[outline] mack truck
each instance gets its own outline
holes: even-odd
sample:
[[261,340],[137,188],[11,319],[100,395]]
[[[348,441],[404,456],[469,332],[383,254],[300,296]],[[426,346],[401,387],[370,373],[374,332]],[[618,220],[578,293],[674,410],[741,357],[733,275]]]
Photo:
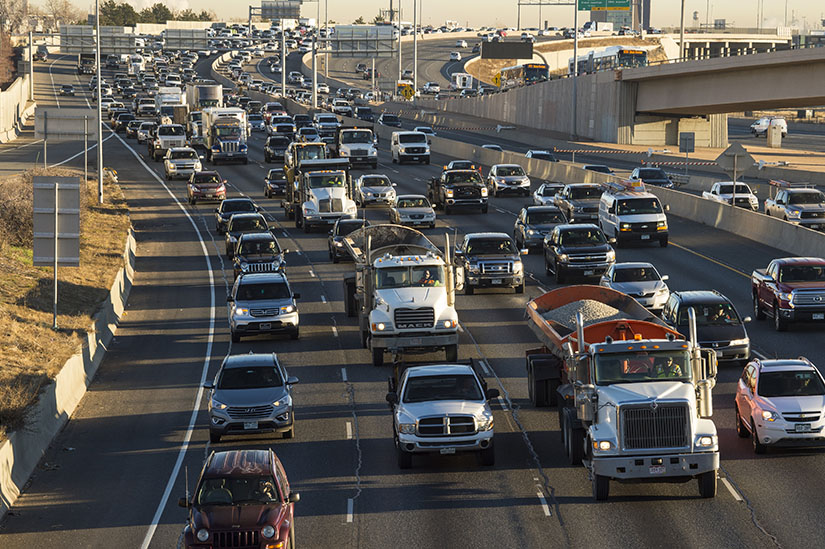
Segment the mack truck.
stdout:
[[287,181],[285,198],[282,203],[287,219],[294,219],[296,211],[300,207],[301,203],[296,180],[300,181],[302,169],[302,162],[309,160],[321,160],[329,157],[326,143],[312,142],[292,142],[284,153],[284,170]]
[[371,351],[373,366],[383,366],[385,353],[390,353],[395,364],[404,353],[423,353],[444,350],[447,362],[456,362],[458,358],[458,320],[455,304],[454,274],[451,266],[449,238],[443,252],[422,233],[412,228],[396,225],[372,225],[357,230],[344,237],[344,246],[355,262],[355,273],[344,278],[344,298],[346,315],[358,318],[362,345]]
[[596,500],[608,499],[610,481],[685,482],[697,478],[700,497],[709,498],[716,496],[719,453],[717,431],[713,422],[712,391],[716,381],[717,363],[714,351],[696,346],[696,314],[689,308],[689,340],[667,326],[634,299],[618,291],[599,286],[577,285],[553,290],[528,302],[526,308],[529,326],[543,344],[541,348],[528,351],[526,359],[529,397],[534,406],[557,406],[564,451],[571,465],[584,465],[591,480],[593,496]]
[[248,163],[247,126],[246,110],[238,108],[227,108],[209,107],[201,110],[201,128],[203,136],[203,144],[207,152],[207,160],[214,163],[225,160],[238,160],[246,164]]
[[201,84],[187,83],[185,90],[187,103],[193,111],[198,111],[208,107],[223,107],[223,87],[219,84]]
[[78,59],[77,70],[78,74],[95,74],[96,70],[96,57],[94,53],[90,54],[79,54]]
[[292,201],[296,228],[302,228],[307,234],[316,226],[332,227],[339,218],[351,219],[357,217],[357,206],[353,198],[354,194],[353,183],[349,173],[350,166],[348,159],[315,159],[300,162],[301,172],[292,185],[287,185],[287,199]]

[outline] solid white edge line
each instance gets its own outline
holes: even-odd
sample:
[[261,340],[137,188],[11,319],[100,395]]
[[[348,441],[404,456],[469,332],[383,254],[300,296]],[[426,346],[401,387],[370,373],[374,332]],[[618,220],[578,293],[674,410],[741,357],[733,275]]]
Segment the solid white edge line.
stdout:
[[540,500],[540,504],[544,512],[545,516],[551,516],[551,515],[545,496],[539,491],[537,491],[537,495],[539,500]]
[[720,477],[721,482],[727,489],[731,494],[737,502],[742,502],[743,500],[742,496],[736,491],[728,480],[728,479],[724,477]]
[[350,440],[352,439],[352,424],[349,420],[346,423],[346,431],[347,439]]
[[348,523],[352,523],[353,521],[354,502],[352,498],[348,498],[347,503],[347,511],[346,522]]
[[345,382],[349,381],[348,380],[346,368],[343,368],[342,366],[341,370],[342,380]]
[[761,353],[758,351],[751,349],[752,354],[761,360],[767,360],[767,357],[762,353]]
[[200,408],[208,369],[210,363],[215,329],[215,298],[214,275],[209,254],[202,235],[195,221],[162,179],[148,166],[135,150],[118,135],[114,134],[117,139],[128,149],[142,166],[156,181],[160,183],[189,221],[196,233],[205,260],[209,278],[210,296],[210,319],[207,337],[207,346],[196,398],[187,429],[184,435],[176,461],[154,515],[141,545],[141,549],[147,549],[154,535],[167,504],[176,479],[179,475],[183,460],[188,448]]

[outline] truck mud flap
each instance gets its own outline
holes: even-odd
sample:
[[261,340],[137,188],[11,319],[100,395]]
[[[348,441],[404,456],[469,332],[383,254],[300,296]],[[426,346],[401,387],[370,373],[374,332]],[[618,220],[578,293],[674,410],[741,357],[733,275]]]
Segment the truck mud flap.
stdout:
[[559,399],[558,389],[561,383],[561,374],[562,364],[561,360],[551,354],[531,354],[526,357],[526,365],[528,380],[528,392],[531,403],[537,407],[557,406]]
[[347,317],[355,317],[357,313],[356,288],[356,284],[355,275],[344,277],[343,283],[344,297],[345,311]]

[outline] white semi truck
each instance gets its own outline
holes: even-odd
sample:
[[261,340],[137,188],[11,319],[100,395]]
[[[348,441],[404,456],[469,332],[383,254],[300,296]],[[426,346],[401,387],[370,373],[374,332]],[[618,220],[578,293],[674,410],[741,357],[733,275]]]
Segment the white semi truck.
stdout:
[[248,147],[247,142],[248,130],[247,113],[241,108],[227,108],[209,107],[202,110],[201,122],[203,137],[203,144],[207,151],[207,160],[215,163],[225,160],[238,160],[246,164],[248,163]]

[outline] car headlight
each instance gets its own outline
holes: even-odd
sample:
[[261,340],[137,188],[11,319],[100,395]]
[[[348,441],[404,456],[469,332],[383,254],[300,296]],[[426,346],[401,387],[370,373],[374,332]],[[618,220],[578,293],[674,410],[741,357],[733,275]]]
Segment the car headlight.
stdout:
[[609,250],[606,255],[608,263],[609,262],[615,261],[615,259],[616,255],[614,250]]
[[696,446],[706,448],[715,446],[717,439],[716,435],[699,435],[696,440]]
[[273,537],[275,533],[275,528],[271,525],[266,525],[262,528],[261,532],[262,536],[269,539]]
[[762,412],[762,416],[763,420],[770,422],[774,422],[781,417],[780,416],[779,414],[773,411],[769,410],[763,410]]
[[200,162],[196,162],[194,166],[194,169],[197,171],[201,171],[202,169],[202,165]]
[[286,314],[291,313],[295,311],[295,309],[294,305],[286,305],[288,306],[284,306],[280,307],[280,314]]
[[441,322],[441,327],[445,329],[447,329],[456,328],[457,324],[457,320],[445,320]]
[[801,210],[787,210],[787,215],[790,217],[797,218],[801,216]]
[[416,430],[416,423],[399,423],[398,428],[399,432],[405,434],[415,434]]
[[481,190],[481,196],[483,197],[487,197],[488,195],[488,190],[486,187],[482,187]]
[[349,156],[349,151],[345,149],[342,149],[340,152],[340,156],[343,157]]
[[575,207],[572,209],[576,212],[581,213],[585,211],[584,207],[582,207],[578,206],[580,207]]
[[521,274],[523,270],[523,263],[520,261],[516,261],[518,262],[514,262],[513,268],[514,274]]
[[528,235],[533,235],[537,232],[536,231],[532,229],[528,229],[527,232]]
[[372,323],[372,330],[376,332],[389,331],[393,329],[393,326],[391,322],[379,322],[375,323]]
[[211,401],[212,408],[214,409],[223,410],[229,407],[225,404],[213,398]]
[[657,230],[667,230],[668,228],[666,221],[657,221]]
[[317,211],[314,206],[306,206],[306,205],[303,207],[304,215],[311,214],[315,214],[318,212]]
[[608,440],[593,440],[592,443],[593,450],[600,451],[604,452],[609,451],[613,448],[613,443]]
[[567,262],[569,258],[568,254],[560,254],[558,257],[558,261],[564,263],[566,263]]
[[243,316],[247,315],[249,311],[247,308],[237,307],[234,310],[235,317],[236,316]]
[[202,528],[197,531],[196,536],[198,540],[202,542],[206,542],[209,538],[209,531],[206,529]]
[[749,344],[749,339],[747,338],[743,338],[741,339],[730,340],[730,346],[745,345]]
[[446,189],[445,192],[445,196],[449,198],[452,198],[454,195],[454,191],[451,189]]
[[379,153],[377,153],[377,149],[373,147],[371,147],[368,151],[368,155],[371,156],[375,156]]
[[631,224],[629,223],[621,223],[620,227],[620,231],[631,231]]
[[335,241],[334,244],[337,247],[343,247],[343,242],[339,241]]
[[494,419],[491,415],[490,417],[485,416],[480,418],[476,418],[477,426],[477,431],[488,431],[493,429],[494,425]]

